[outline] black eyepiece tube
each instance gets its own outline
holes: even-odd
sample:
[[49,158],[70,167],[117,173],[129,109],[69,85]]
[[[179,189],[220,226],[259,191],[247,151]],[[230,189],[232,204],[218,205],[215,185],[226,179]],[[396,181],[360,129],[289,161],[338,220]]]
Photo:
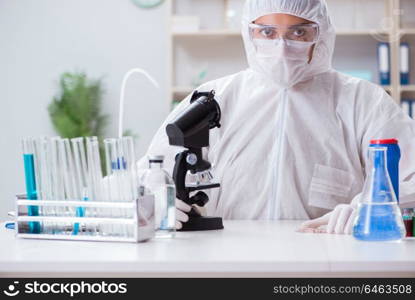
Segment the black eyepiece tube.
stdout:
[[167,125],[166,130],[169,140],[170,145],[186,147],[187,148],[200,148],[209,146],[209,130],[216,127],[220,127],[221,110],[217,102],[214,97],[215,93],[214,91],[208,92],[201,92],[195,91],[192,97],[190,105],[172,121]]

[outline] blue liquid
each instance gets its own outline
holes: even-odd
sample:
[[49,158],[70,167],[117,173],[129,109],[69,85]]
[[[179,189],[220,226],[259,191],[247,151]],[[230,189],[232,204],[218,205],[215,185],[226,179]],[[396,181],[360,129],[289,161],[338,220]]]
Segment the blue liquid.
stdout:
[[359,216],[357,222],[354,226],[353,231],[353,235],[356,239],[364,241],[390,241],[402,239],[404,234],[401,226],[397,221],[396,210],[398,209],[396,204],[388,203],[373,203],[371,204],[362,204],[359,210]]
[[111,166],[112,170],[126,170],[127,168],[127,163],[124,157],[120,157],[122,158],[117,158],[117,160],[112,162],[111,161]]
[[[33,154],[24,154],[24,162],[25,178],[27,198],[30,200],[37,200],[35,173],[34,158]],[[29,222],[29,229],[30,233],[41,233],[41,227],[39,222]],[[39,211],[37,206],[28,206],[28,216],[39,216]]]
[[[77,207],[76,210],[76,217],[84,217],[85,215],[85,207]],[[79,223],[75,223],[74,226],[72,235],[78,235],[80,227],[80,225]],[[87,201],[88,201],[88,198],[86,197],[82,200]]]

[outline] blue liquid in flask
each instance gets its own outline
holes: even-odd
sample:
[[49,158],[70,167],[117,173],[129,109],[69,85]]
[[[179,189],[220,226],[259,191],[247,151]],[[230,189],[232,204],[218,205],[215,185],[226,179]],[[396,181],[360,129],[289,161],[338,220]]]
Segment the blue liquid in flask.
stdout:
[[370,161],[372,162],[372,168],[367,179],[362,193],[361,202],[358,209],[358,216],[355,222],[353,230],[353,235],[356,239],[364,241],[392,241],[401,240],[405,235],[405,230],[400,211],[390,178],[387,170],[386,155],[387,148],[369,148]]

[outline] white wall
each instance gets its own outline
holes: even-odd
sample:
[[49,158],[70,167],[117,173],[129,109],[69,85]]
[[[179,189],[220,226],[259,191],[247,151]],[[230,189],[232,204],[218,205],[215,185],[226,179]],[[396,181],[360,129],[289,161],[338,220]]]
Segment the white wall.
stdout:
[[111,121],[107,136],[115,136],[116,132],[119,91],[123,75],[128,69],[138,66],[146,69],[160,82],[162,89],[157,93],[141,78],[132,78],[127,91],[125,127],[139,134],[138,153],[143,154],[154,133],[170,109],[168,101],[167,89],[168,81],[167,42],[166,33],[168,12],[166,4],[155,9],[145,10],[138,8],[129,0],[0,0],[0,153],[1,157],[0,178],[0,220],[5,218],[7,211],[13,209],[13,194],[24,191],[23,168],[20,145],[20,141],[23,136],[54,135],[47,111],[47,106],[57,91],[57,81],[62,72],[80,70],[95,78],[102,77],[106,90],[104,101],[104,110],[111,115]]

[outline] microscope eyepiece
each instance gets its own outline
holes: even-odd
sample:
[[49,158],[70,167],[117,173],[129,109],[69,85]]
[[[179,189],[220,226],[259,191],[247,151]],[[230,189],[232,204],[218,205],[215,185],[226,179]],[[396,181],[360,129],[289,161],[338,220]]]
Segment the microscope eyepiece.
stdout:
[[169,140],[170,145],[186,147],[187,148],[200,148],[209,146],[209,130],[220,126],[221,111],[219,105],[215,99],[215,92],[201,92],[195,91],[192,96],[189,106],[181,113],[167,126],[166,130]]

